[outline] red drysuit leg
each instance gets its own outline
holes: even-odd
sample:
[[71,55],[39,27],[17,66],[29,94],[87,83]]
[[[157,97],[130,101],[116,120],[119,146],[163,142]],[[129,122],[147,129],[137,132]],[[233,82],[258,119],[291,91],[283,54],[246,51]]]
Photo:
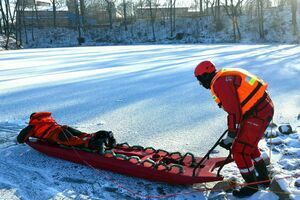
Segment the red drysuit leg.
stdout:
[[260,156],[261,154],[258,148],[258,144],[259,140],[263,137],[265,131],[271,120],[273,116],[273,105],[270,99],[268,97],[265,101],[258,106],[257,111],[253,115],[242,121],[239,133],[233,143],[232,150],[233,157],[241,173],[251,173],[254,169],[252,159],[257,162],[261,159]]

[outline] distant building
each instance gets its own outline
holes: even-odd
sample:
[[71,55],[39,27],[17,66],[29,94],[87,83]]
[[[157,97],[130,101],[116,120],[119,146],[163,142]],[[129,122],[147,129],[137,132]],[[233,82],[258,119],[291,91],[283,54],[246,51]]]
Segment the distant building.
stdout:
[[[18,21],[21,17],[22,19],[21,24],[24,24],[23,23],[27,26],[49,27],[54,26],[53,19],[53,8],[49,1],[45,0],[37,0],[36,3],[36,8],[34,5],[34,1],[35,0],[26,0],[27,2],[28,3],[33,3],[34,6],[25,6],[27,7],[22,11],[17,11],[17,19]],[[68,12],[68,11],[67,7],[57,7],[56,10],[56,26],[59,27],[68,27],[72,26],[73,23],[74,25],[75,19],[74,21],[75,16]],[[27,4],[30,5],[32,5],[32,4]]]
[[51,4],[52,3],[48,0],[22,0],[19,2],[21,6],[23,6],[27,8],[29,7],[40,6],[50,6]]
[[[87,15],[86,18],[87,23],[91,25],[102,25],[109,24],[109,12],[105,9],[97,9],[93,10],[89,10],[89,12],[85,15]],[[113,10],[112,8],[111,15],[112,21],[116,21],[117,16],[117,12],[115,8]],[[94,24],[89,23],[89,21],[94,21]]]
[[50,6],[51,4],[49,1],[45,0],[44,1],[42,0],[37,0],[36,3],[37,6]]
[[[137,19],[145,19],[150,18],[151,14],[151,10],[153,16],[158,19],[168,17],[170,16],[170,8],[166,7],[152,7],[150,10],[150,7],[138,7],[136,10],[135,15]],[[188,10],[190,9],[187,7],[175,7],[175,16],[178,17],[185,17],[189,15]]]
[[[53,21],[53,12],[51,11],[36,11],[38,12],[26,10],[23,12],[17,12],[17,16],[22,15],[24,19],[23,23],[28,26],[51,27],[54,26]],[[61,27],[68,27],[73,26],[73,25],[76,21],[76,17],[74,14],[70,13],[67,11],[56,11],[56,26]]]
[[[78,23],[78,19],[83,25],[83,18],[85,26],[105,26],[109,24],[109,14],[107,10],[100,10],[96,9],[91,12],[87,12],[85,17],[79,16],[79,20],[74,9],[70,11],[67,7],[56,7],[56,27],[76,27]],[[48,5],[49,6],[44,6],[46,4],[41,4],[42,6],[37,6],[37,11],[35,11],[34,7],[28,7],[23,11],[17,11],[17,19],[20,15],[24,20],[20,22],[24,24],[28,26],[45,27],[50,27],[54,26],[53,17],[53,7]],[[112,9],[111,17],[115,22],[117,14],[116,9]]]
[[[86,7],[84,19],[86,25],[94,26],[101,25],[109,24],[109,20],[110,16],[109,17],[109,12],[106,8],[105,10],[106,7],[88,6],[89,7]],[[76,7],[72,0],[68,0],[67,2],[66,0],[66,6],[67,6],[70,13],[75,13],[79,11],[76,11]],[[112,3],[111,6],[111,17],[112,21],[115,21],[117,15],[117,11],[114,3]]]
[[[209,7],[205,9],[204,8],[203,14],[206,15],[214,15],[215,12],[219,9],[220,9],[220,13],[227,14],[227,10],[230,13],[232,13],[232,7],[230,6],[221,5],[219,8],[217,6]],[[241,9],[240,9],[237,10],[239,15],[241,13]]]

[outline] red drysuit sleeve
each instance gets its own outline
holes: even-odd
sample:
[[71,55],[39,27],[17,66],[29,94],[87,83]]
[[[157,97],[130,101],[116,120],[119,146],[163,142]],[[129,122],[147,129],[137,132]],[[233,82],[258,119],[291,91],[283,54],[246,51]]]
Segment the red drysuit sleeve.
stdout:
[[237,88],[240,86],[241,82],[241,78],[238,76],[224,76],[217,79],[214,84],[214,90],[217,96],[221,102],[223,108],[228,114],[227,120],[228,126],[228,131],[232,133],[237,133],[242,116],[241,106],[239,100],[237,92]]

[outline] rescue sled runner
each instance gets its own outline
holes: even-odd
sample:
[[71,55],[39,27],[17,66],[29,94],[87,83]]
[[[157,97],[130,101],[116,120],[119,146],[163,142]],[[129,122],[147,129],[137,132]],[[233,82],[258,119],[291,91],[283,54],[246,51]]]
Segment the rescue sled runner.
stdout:
[[178,152],[170,153],[164,150],[158,149],[157,150],[151,147],[146,148],[139,146],[131,146],[126,143],[118,144],[114,149],[105,151],[103,155],[99,154],[97,150],[83,149],[73,147],[69,147],[51,144],[39,140],[35,141],[28,141],[27,144],[36,150],[50,156],[90,166],[96,168],[107,170],[127,175],[159,182],[163,182],[173,184],[178,184],[185,185],[197,183],[216,181],[222,180],[224,178],[219,175],[220,170],[216,174],[213,170],[224,165],[232,160],[224,157],[218,158],[200,157],[196,157],[191,153],[182,154]]

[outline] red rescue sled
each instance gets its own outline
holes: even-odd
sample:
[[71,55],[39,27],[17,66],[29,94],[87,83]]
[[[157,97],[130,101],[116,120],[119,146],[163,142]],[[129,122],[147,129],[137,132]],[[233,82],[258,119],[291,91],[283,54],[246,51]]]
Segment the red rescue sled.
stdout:
[[189,153],[182,155],[178,152],[169,153],[169,152],[162,150],[156,150],[152,147],[146,148],[139,146],[130,146],[126,143],[120,144],[115,148],[109,151],[105,151],[103,155],[100,154],[95,151],[88,152],[88,151],[72,147],[64,147],[54,144],[46,143],[38,140],[36,141],[28,141],[27,144],[36,150],[50,156],[86,165],[127,175],[159,182],[163,182],[173,184],[178,184],[185,185],[197,183],[217,181],[222,180],[223,177],[214,172],[215,169],[233,160],[224,158],[226,157],[212,158],[208,158],[198,166],[203,157],[194,157],[193,154]]

